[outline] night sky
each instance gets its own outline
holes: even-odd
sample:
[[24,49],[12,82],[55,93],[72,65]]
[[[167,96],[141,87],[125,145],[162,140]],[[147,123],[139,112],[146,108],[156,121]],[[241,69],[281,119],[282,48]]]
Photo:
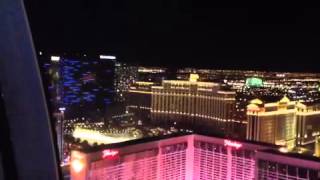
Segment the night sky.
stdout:
[[281,71],[320,71],[320,25],[320,9],[258,8],[254,9],[246,8],[241,9],[235,8],[215,8],[208,4],[202,4],[186,0],[159,1],[155,0],[150,1],[90,0],[54,0],[47,2],[40,0],[25,0],[36,49],[54,52],[86,52],[110,54],[116,54],[120,61],[131,62],[137,62],[143,65],[159,65],[171,67],[190,67],[236,69],[251,69]]

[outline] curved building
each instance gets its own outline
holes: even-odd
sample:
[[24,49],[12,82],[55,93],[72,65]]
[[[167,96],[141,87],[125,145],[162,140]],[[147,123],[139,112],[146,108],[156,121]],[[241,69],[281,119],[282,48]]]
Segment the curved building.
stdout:
[[165,80],[162,82],[162,86],[153,86],[152,88],[151,117],[153,121],[160,123],[179,125],[186,127],[206,127],[211,130],[222,130],[227,133],[232,132],[234,120],[235,102],[235,97],[236,93],[231,91],[222,91],[219,84],[208,82],[197,82],[198,77],[197,75],[191,74],[189,81],[175,80]]

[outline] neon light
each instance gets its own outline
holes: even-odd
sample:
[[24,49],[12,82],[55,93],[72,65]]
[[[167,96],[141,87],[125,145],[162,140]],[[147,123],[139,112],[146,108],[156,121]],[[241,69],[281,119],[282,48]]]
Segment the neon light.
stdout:
[[70,155],[66,157],[63,161],[63,163],[62,161],[60,165],[61,167],[65,166],[70,165],[70,159],[71,159]]
[[251,87],[262,87],[263,85],[263,80],[261,78],[253,77],[251,78],[247,78],[246,81],[246,86]]
[[104,59],[115,60],[116,58],[116,56],[104,55],[100,55],[100,57],[99,55],[100,59]]
[[199,80],[199,75],[197,74],[190,74],[190,76],[189,81],[192,82],[197,82],[198,78]]
[[66,108],[65,107],[61,107],[58,109],[62,112],[66,110]]
[[51,56],[51,61],[57,62],[60,61],[60,57],[58,56]]
[[224,145],[226,146],[233,147],[237,149],[241,148],[242,147],[242,143],[241,145],[240,143],[228,140],[224,140]]
[[106,159],[107,158],[112,158],[118,155],[120,153],[118,152],[120,151],[107,149],[101,152],[104,154],[102,154],[102,158]]
[[76,173],[77,173],[81,172],[84,168],[85,166],[84,162],[79,159],[75,159],[71,162],[71,166]]
[[279,151],[283,153],[288,153],[289,151],[286,147],[282,147],[278,149],[280,150]]

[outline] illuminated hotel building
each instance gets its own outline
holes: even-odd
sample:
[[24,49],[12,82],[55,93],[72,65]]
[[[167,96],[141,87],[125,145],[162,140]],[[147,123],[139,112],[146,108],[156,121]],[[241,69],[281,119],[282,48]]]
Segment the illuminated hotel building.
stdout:
[[202,180],[208,180],[212,179],[227,180],[235,179],[240,180],[254,180],[256,163],[255,158],[255,151],[259,149],[265,149],[271,147],[264,144],[241,142],[227,139],[197,135],[186,135],[162,139],[138,140],[125,143],[116,144],[112,146],[105,145],[100,148],[91,150],[74,150],[71,155],[71,176],[73,180],[114,179],[141,179],[170,180],[174,179],[185,180],[193,180],[197,179]]
[[247,130],[247,139],[250,140],[263,142],[280,145],[284,145],[290,148],[295,147],[296,141],[296,116],[295,101],[290,101],[287,97],[283,97],[279,102],[273,103],[268,103],[264,104],[261,100],[257,99],[252,100],[250,104],[247,107],[247,115],[248,119]]
[[[113,83],[112,79],[114,75],[114,62],[110,60],[101,59],[84,57],[77,57],[73,58],[62,58],[60,63],[61,69],[61,76],[63,87],[63,93],[62,100],[65,107],[74,106],[77,108],[84,107],[82,110],[86,110],[92,107],[103,111],[106,105],[112,103],[113,87]],[[79,113],[79,109],[77,109],[75,113]],[[66,112],[68,113],[68,109]]]
[[50,105],[54,112],[58,112],[58,108],[62,106],[62,102],[61,101],[63,89],[62,86],[61,75],[60,70],[61,72],[60,63],[60,57],[58,56],[52,56],[50,57],[42,55],[40,58],[41,61],[38,62],[41,63],[40,69],[41,67],[42,77],[47,80],[45,81],[48,83],[46,89],[44,89],[48,92]]
[[232,126],[235,121],[233,117],[235,109],[235,92],[226,91],[220,90],[219,84],[208,82],[197,82],[198,76],[197,74],[190,74],[190,81],[174,80],[165,80],[162,82],[162,86],[152,86],[151,117],[153,121],[163,123],[174,123],[179,125],[196,126],[209,126],[220,130],[222,129],[227,132],[232,131]]
[[131,84],[136,80],[138,72],[138,67],[129,65],[124,63],[116,62],[115,65],[115,76],[114,80],[115,96],[114,100],[117,102],[123,102],[127,99],[125,99],[125,94],[128,90]]
[[113,84],[114,72],[114,59],[102,59],[94,55],[86,55],[70,54],[72,55],[56,56],[44,56],[40,59],[45,62],[42,66],[45,76],[48,80],[47,88],[50,95],[50,100],[53,112],[59,112],[59,107],[65,107],[66,109],[65,114],[66,118],[72,118],[92,116],[92,114],[101,112],[103,113],[107,106],[113,102],[114,88]]
[[281,179],[304,180],[308,179],[315,180],[320,178],[320,159],[286,152],[278,146],[262,143],[243,141],[239,141],[215,137],[193,134],[189,135],[176,136],[135,140],[111,145],[105,145],[81,149],[75,148],[71,154],[71,179],[76,180],[90,180],[105,179],[112,180],[121,179],[125,180],[134,179],[170,180],[174,179],[181,180],[246,180]]
[[316,142],[315,141],[315,137],[320,135],[320,104],[316,104],[312,103],[313,104],[307,103],[297,103],[297,144],[300,145],[305,145]]
[[319,136],[316,136],[315,139],[315,149],[314,147],[315,151],[314,149],[314,154],[316,157],[320,157],[320,140]]
[[316,180],[320,179],[320,159],[315,157],[302,155],[300,154],[282,153],[278,151],[267,149],[269,150],[264,150],[256,152],[256,161],[257,165],[256,172],[256,179],[262,180],[266,179],[267,180],[271,179],[296,180]]
[[145,119],[150,119],[151,107],[151,86],[155,85],[153,84],[155,83],[151,82],[135,81],[129,88],[129,89],[126,94],[126,107],[127,111],[133,113],[138,117]]

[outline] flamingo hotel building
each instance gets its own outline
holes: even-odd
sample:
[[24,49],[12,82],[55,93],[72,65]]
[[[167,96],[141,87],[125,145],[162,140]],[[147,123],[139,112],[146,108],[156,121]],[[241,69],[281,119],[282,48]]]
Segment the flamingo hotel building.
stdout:
[[212,137],[194,134],[184,135],[136,140],[122,143],[99,146],[85,149],[75,145],[75,147],[71,154],[71,179],[76,180],[99,180],[104,179],[113,180],[117,179],[127,180],[131,179],[146,180],[241,180],[266,179],[295,179],[299,180],[314,179],[320,179],[320,160],[316,158],[307,159],[299,155],[288,153],[284,147],[263,143],[259,143],[248,141],[241,141],[219,137]]

